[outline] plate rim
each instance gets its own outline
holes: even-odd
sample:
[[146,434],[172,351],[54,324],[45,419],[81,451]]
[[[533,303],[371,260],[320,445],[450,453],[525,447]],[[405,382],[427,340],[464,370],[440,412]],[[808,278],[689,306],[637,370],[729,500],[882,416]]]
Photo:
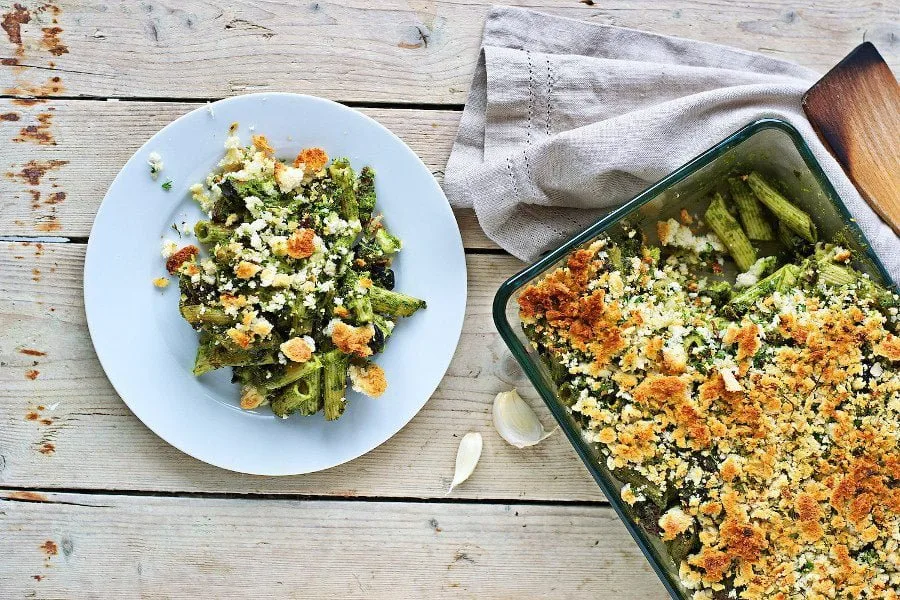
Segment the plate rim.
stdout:
[[[318,96],[291,92],[273,91],[234,95],[211,102],[204,103],[172,120],[144,141],[121,166],[108,187],[94,215],[85,249],[84,265],[82,271],[82,298],[90,341],[105,377],[120,399],[134,416],[157,437],[182,453],[203,463],[232,472],[257,476],[282,477],[303,475],[328,470],[352,461],[376,449],[398,434],[420,413],[444,379],[459,346],[468,306],[468,267],[460,228],[444,191],[422,159],[406,142],[380,122],[356,108]],[[302,470],[294,468],[282,469],[255,469],[237,468],[219,460],[202,457],[174,442],[145,420],[120,391],[107,369],[107,364],[95,341],[95,329],[100,326],[95,315],[92,319],[87,282],[92,248],[96,247],[94,242],[97,223],[112,190],[122,176],[126,166],[153,142],[193,114],[203,112],[234,101],[258,98],[260,102],[273,97],[287,97],[305,102],[324,104],[337,109],[354,113],[392,138],[406,151],[431,178],[431,185],[443,200],[441,209],[453,222],[455,235],[451,241],[456,242],[462,259],[462,303],[457,330],[455,334],[449,360],[442,373],[419,407],[394,431],[372,446],[328,466]]]

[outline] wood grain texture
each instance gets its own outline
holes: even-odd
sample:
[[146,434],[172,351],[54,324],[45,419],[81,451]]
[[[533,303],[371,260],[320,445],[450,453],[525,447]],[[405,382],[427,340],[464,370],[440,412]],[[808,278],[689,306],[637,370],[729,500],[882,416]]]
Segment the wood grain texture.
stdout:
[[667,594],[612,510],[607,507],[579,507],[418,503],[167,498],[38,493],[31,496],[0,490],[0,530],[16,532],[14,536],[0,536],[0,589],[5,597],[227,598],[429,598],[446,595],[476,598],[602,598],[662,600]]
[[[54,0],[60,14],[43,8],[46,0],[22,0],[32,20],[22,26],[19,44],[10,36],[0,41],[0,53],[17,60],[20,65],[0,68],[0,88],[15,94],[39,93],[99,97],[214,98],[260,90],[295,91],[360,102],[464,103],[481,38],[483,21],[492,0],[396,0],[292,3],[288,0],[246,0],[241,2],[146,0],[140,1]],[[889,63],[896,67],[900,58],[896,7],[890,2],[825,0],[786,3],[773,0],[739,4],[728,0],[687,0],[676,5],[656,0],[623,0],[586,4],[571,0],[518,0],[516,4],[576,18],[731,45],[789,59],[824,72],[850,48],[867,38],[885,47]],[[50,41],[41,29],[57,26],[60,30]]]
[[814,85],[803,98],[803,107],[813,127],[836,158],[867,202],[900,235],[900,84],[871,42],[858,47]]
[[[125,162],[148,138],[176,118],[202,105],[197,103],[124,102],[57,100],[25,106],[3,98],[0,105],[0,235],[15,236],[56,235],[71,237],[87,237],[97,209],[114,177]],[[460,113],[455,111],[400,109],[361,109],[364,113],[376,119],[403,139],[422,159],[440,181],[455,136]],[[485,236],[471,210],[459,208],[456,213],[466,248],[497,248],[496,244]],[[28,127],[37,127],[50,142],[40,143],[22,137]]]
[[553,420],[494,330],[489,307],[497,286],[523,265],[512,257],[493,255],[468,255],[469,299],[460,345],[443,382],[418,416],[391,440],[369,454],[342,466],[308,476],[273,478],[239,475],[212,467],[184,455],[155,436],[135,418],[109,385],[92,349],[83,313],[82,280],[84,245],[0,243],[0,384],[0,485],[24,487],[226,492],[253,492],[351,496],[441,497],[449,486],[460,436],[470,431],[481,431],[485,440],[484,455],[472,478],[453,493],[453,497],[548,500],[603,500],[603,496],[564,437],[558,433],[534,448],[520,451],[502,442],[491,426],[490,408],[495,394],[515,386],[529,399],[548,427]]

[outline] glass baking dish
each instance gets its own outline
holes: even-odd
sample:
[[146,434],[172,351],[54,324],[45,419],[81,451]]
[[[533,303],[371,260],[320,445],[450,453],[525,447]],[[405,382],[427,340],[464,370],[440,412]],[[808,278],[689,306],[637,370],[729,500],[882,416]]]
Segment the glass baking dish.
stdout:
[[493,318],[501,336],[545,402],[586,466],[673,598],[686,600],[691,594],[680,583],[676,566],[657,537],[648,535],[638,524],[629,506],[621,501],[619,491],[623,484],[610,474],[596,444],[585,441],[580,432],[580,426],[558,399],[556,387],[546,367],[523,333],[518,315],[517,297],[520,290],[562,264],[571,252],[605,234],[615,241],[623,235],[621,225],[625,219],[631,227],[641,227],[651,244],[658,243],[655,227],[657,221],[677,217],[683,207],[694,214],[708,202],[708,196],[717,189],[722,189],[727,175],[736,172],[758,171],[779,186],[787,196],[813,217],[822,241],[836,241],[853,252],[856,267],[884,285],[893,287],[890,277],[839,198],[798,131],[789,123],[775,119],[763,119],[749,124],[687,163],[501,285],[493,302]]

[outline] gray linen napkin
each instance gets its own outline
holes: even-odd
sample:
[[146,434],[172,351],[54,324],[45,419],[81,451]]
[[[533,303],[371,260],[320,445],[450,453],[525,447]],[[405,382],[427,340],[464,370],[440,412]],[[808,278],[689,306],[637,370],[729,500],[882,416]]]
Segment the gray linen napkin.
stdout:
[[487,236],[521,260],[533,260],[747,123],[762,117],[777,117],[790,122],[799,130],[895,281],[900,281],[900,247],[897,236],[872,211],[815,134],[800,107],[800,97],[820,76],[799,65],[728,47],[568,19],[511,7],[492,7],[485,24],[482,50],[455,143],[445,171],[444,187],[452,206],[473,207]]

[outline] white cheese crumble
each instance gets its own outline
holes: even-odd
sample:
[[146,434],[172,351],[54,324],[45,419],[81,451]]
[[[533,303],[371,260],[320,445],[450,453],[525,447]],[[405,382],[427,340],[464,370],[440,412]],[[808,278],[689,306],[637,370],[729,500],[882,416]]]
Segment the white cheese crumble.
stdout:
[[326,326],[323,331],[325,335],[331,337],[337,324],[342,323],[341,319],[332,319]]
[[658,223],[657,229],[661,245],[666,246],[672,246],[692,251],[699,254],[711,251],[725,252],[726,248],[714,233],[710,233],[703,235],[694,234],[688,227],[681,224],[676,220],[671,218],[666,221]]
[[260,285],[263,287],[269,287],[274,283],[275,277],[277,273],[275,267],[271,266],[267,266],[260,271],[259,275],[260,281]]
[[156,180],[159,174],[164,169],[164,164],[161,157],[159,153],[153,150],[148,156],[148,164],[150,168],[150,175],[152,179]]
[[750,287],[756,284],[762,277],[768,263],[768,257],[764,257],[759,259],[745,272],[737,275],[734,286],[736,289],[740,289]]
[[246,208],[250,212],[252,216],[256,217],[260,217],[260,208],[264,205],[261,199],[255,196],[249,196],[244,199]]
[[304,180],[304,170],[302,167],[298,168],[287,166],[280,166],[275,168],[275,178],[281,192],[288,193],[301,186]]
[[173,255],[178,249],[178,244],[174,241],[167,239],[163,239],[162,244],[161,253],[162,257],[167,259]]

